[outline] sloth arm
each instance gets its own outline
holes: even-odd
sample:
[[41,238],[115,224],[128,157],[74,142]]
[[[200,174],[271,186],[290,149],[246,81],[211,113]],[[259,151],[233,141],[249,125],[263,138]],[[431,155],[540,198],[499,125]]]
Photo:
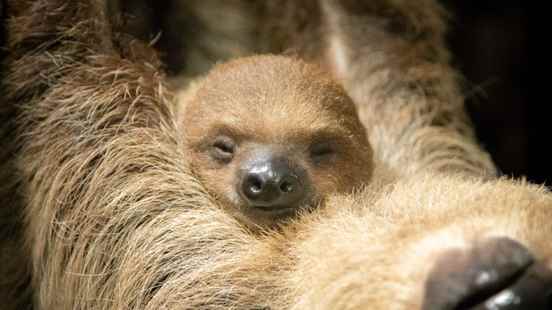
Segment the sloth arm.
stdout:
[[29,266],[34,306],[38,309],[224,309],[234,305],[259,307],[266,303],[267,290],[276,291],[271,272],[262,272],[263,268],[272,269],[267,260],[274,258],[265,251],[273,251],[271,246],[262,244],[215,204],[188,170],[176,138],[172,100],[153,55],[143,56],[149,49],[135,46],[140,53],[128,53],[125,59],[117,45],[128,48],[123,37],[113,36],[106,12],[106,1],[86,1],[56,0],[8,1],[10,9],[6,88],[6,101],[15,106],[19,114],[17,122],[21,139],[16,161],[21,178],[20,191],[24,199],[23,250]]
[[322,0],[321,4],[322,24],[327,33],[324,37],[325,47],[323,57],[331,70],[342,82],[358,107],[358,112],[376,152],[376,158],[402,174],[408,175],[423,170],[457,172],[488,177],[495,176],[495,167],[487,153],[479,146],[464,108],[463,96],[459,86],[459,76],[449,64],[449,53],[445,46],[446,12],[433,0],[413,1],[348,1]]

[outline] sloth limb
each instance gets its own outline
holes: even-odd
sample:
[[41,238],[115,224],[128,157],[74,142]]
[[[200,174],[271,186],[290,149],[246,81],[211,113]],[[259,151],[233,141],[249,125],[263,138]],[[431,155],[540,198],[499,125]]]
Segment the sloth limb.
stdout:
[[458,75],[450,68],[448,52],[445,47],[445,12],[434,0],[428,0],[412,2],[404,1],[371,1],[365,2],[349,0],[344,1],[322,0],[323,20],[329,33],[326,37],[326,60],[337,76],[341,78],[347,90],[357,105],[361,119],[366,127],[369,139],[374,145],[378,157],[393,168],[407,174],[429,170],[451,172],[455,171],[488,177],[495,175],[495,168],[488,155],[478,146],[470,123],[464,111],[462,95],[458,87]]
[[[226,308],[236,305],[252,308],[267,302],[258,293],[277,294],[275,275],[278,267],[262,262],[271,259],[272,244],[262,243],[215,205],[197,182],[188,174],[187,165],[173,136],[175,125],[171,97],[166,91],[156,64],[139,59],[134,62],[120,57],[106,20],[104,2],[100,1],[13,1],[8,60],[7,97],[22,113],[18,126],[23,140],[16,160],[22,179],[21,191],[24,197],[25,253],[30,259],[34,306],[40,309],[177,309]],[[266,276],[248,276],[266,269]]]

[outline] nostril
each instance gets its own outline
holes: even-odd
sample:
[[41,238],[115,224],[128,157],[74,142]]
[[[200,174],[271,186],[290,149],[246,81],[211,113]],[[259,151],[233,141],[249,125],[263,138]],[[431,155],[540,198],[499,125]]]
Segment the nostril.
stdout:
[[257,177],[253,176],[249,178],[248,183],[249,189],[254,193],[260,193],[262,190],[263,186],[263,182]]
[[252,207],[269,207],[277,204],[282,193],[280,190],[280,183],[276,181],[272,175],[260,173],[249,173],[244,178],[241,191],[243,197]]
[[280,190],[285,193],[288,193],[293,191],[294,189],[293,183],[285,181],[280,186]]
[[296,180],[292,177],[285,177],[281,182],[279,187],[282,193],[291,193],[296,190],[297,184]]
[[255,200],[262,196],[264,190],[265,184],[260,176],[255,174],[248,174],[244,179],[242,187],[242,191],[246,198],[254,201]]
[[279,199],[279,203],[287,206],[294,207],[298,206],[305,197],[306,193],[305,188],[302,183],[300,179],[294,175],[291,174],[286,176],[281,180],[279,184],[279,188],[281,195]]

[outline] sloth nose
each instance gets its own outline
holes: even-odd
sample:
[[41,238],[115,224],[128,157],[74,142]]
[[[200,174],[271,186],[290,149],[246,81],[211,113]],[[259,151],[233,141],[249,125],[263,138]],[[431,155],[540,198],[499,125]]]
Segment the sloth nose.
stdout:
[[497,237],[488,239],[476,245],[469,251],[453,250],[445,253],[439,258],[426,283],[426,289],[423,309],[456,310],[470,309],[475,310],[519,310],[523,309],[544,310],[552,310],[552,271],[543,264],[536,261],[534,257],[525,246],[511,239],[504,237]]
[[297,207],[305,198],[305,192],[304,179],[300,170],[292,168],[289,162],[286,158],[276,157],[269,157],[262,159],[258,159],[251,163],[243,174],[240,193],[244,199],[249,205],[264,211],[274,211],[293,208]]

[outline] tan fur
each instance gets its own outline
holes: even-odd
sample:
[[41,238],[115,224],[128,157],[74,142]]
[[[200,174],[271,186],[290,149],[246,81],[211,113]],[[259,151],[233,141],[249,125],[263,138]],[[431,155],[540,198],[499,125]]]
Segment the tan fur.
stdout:
[[[441,20],[432,1],[410,6],[411,1],[379,0],[345,21],[363,21],[378,34],[356,47],[346,43],[345,72],[335,71],[357,104],[378,159],[372,185],[356,195],[334,196],[327,207],[303,216],[283,230],[254,236],[216,203],[189,171],[188,163],[179,148],[172,97],[155,62],[118,49],[121,44],[108,26],[104,1],[34,0],[9,0],[10,12],[5,101],[1,108],[2,118],[17,123],[2,128],[2,158],[6,158],[2,191],[2,217],[13,229],[1,229],[0,295],[5,309],[129,309],[419,309],[428,268],[440,253],[451,247],[467,248],[489,235],[507,235],[525,244],[542,261],[552,268],[552,244],[548,241],[552,231],[552,194],[542,187],[509,180],[483,180],[480,176],[491,177],[495,168],[473,138],[452,73],[440,51],[428,59],[424,54],[426,43],[443,52]],[[361,42],[359,37],[330,20],[325,24],[346,41]],[[326,14],[350,14],[347,7],[335,7],[337,1],[324,1]],[[272,22],[275,28],[285,25],[285,19]],[[398,29],[384,24],[398,19]],[[378,44],[387,50],[374,56]],[[287,2],[281,8],[292,8],[294,2]],[[16,192],[23,201],[13,199]]]
[[[279,152],[306,170],[311,198],[308,203],[313,207],[331,193],[347,193],[369,182],[372,171],[372,151],[357,115],[354,105],[343,89],[322,70],[301,60],[282,56],[264,55],[237,59],[215,67],[210,73],[188,89],[179,94],[177,107],[180,111],[178,121],[182,134],[185,152],[194,172],[202,181],[211,194],[215,195],[229,211],[250,224],[273,223],[274,219],[261,220],[261,215],[251,215],[236,191],[241,163],[250,159],[251,150],[260,145],[266,145]],[[221,164],[213,160],[205,149],[205,144],[210,143],[220,134],[232,137],[238,145],[235,157],[227,164]],[[323,165],[316,165],[309,156],[310,145],[322,142],[333,143],[337,147],[335,158]]]

